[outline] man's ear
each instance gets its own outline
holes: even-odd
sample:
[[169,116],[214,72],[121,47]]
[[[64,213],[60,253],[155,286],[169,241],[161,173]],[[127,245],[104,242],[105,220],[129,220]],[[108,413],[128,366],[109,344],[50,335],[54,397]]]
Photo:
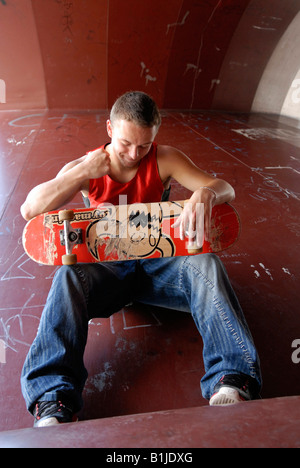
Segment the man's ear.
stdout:
[[110,120],[108,119],[106,123],[107,131],[109,137],[112,138],[112,124]]

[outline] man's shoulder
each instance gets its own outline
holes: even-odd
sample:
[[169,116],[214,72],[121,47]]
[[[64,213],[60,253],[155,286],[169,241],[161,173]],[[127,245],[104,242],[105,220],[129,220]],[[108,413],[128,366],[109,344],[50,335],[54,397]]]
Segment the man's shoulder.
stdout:
[[168,158],[180,153],[180,151],[176,148],[172,146],[168,145],[157,144],[157,153],[158,157],[163,157]]
[[157,163],[161,178],[163,181],[173,176],[175,168],[179,168],[182,164],[182,159],[185,158],[184,154],[176,148],[169,145],[158,145],[157,150]]
[[169,164],[180,164],[188,159],[186,155],[180,150],[179,149],[169,145],[158,145],[157,150],[157,157],[158,161],[165,162]]

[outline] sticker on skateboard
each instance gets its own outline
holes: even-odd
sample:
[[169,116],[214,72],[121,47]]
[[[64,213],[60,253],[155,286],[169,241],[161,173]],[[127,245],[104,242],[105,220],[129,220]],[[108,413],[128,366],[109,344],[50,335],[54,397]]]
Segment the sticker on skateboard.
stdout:
[[183,209],[185,201],[174,201],[157,203],[124,205],[115,206],[107,204],[94,208],[54,211],[39,215],[28,222],[24,229],[23,236],[23,245],[26,252],[31,259],[41,264],[54,265],[131,260],[151,258],[181,256],[212,252],[216,253],[227,249],[235,243],[239,236],[240,230],[240,221],[236,210],[229,204],[216,205],[212,210],[210,240],[204,240],[202,249],[191,247],[187,239],[181,241],[178,228],[173,226]]

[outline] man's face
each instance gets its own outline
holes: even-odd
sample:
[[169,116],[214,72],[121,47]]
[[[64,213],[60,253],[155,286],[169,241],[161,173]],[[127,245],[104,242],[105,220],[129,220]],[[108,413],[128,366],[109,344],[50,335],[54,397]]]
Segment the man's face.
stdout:
[[113,126],[109,119],[107,122],[107,132],[111,139],[111,144],[115,155],[122,166],[129,169],[138,165],[141,159],[147,155],[156,136],[158,129],[156,126],[152,127],[142,127],[132,122],[121,119],[115,121]]

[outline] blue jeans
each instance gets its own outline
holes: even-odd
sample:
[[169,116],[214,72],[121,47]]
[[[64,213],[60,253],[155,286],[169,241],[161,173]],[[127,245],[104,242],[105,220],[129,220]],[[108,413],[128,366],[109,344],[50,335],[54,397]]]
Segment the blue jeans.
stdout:
[[37,335],[26,358],[21,377],[22,390],[28,408],[31,412],[36,401],[68,400],[76,412],[82,407],[82,393],[87,376],[83,361],[83,356],[87,339],[88,321],[92,318],[99,317],[106,318],[118,311],[130,302],[138,302],[191,313],[203,340],[203,356],[205,368],[205,374],[201,381],[202,395],[208,399],[212,396],[214,387],[224,374],[245,374],[252,377],[253,393],[259,393],[261,382],[259,359],[249,330],[237,299],[233,291],[222,263],[216,255],[209,254],[196,256],[96,264],[80,264],[70,267],[62,267],[55,276],[41,319]]

